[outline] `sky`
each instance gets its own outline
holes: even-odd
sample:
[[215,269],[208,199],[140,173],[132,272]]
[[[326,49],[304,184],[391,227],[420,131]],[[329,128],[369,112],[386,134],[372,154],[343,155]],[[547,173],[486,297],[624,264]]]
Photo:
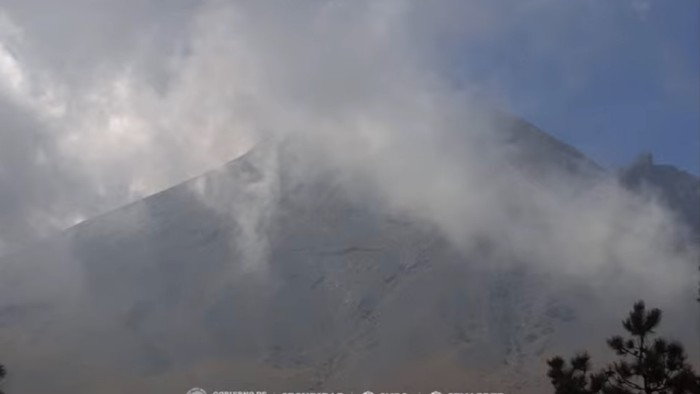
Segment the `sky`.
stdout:
[[[473,1],[445,0],[432,3],[389,1],[363,2],[353,5],[340,1],[301,1],[291,8],[276,1],[256,3],[194,0],[122,2],[75,0],[58,3],[33,0],[3,0],[0,4],[0,160],[0,220],[0,244],[14,245],[51,233],[183,181],[237,157],[258,141],[302,126],[322,130],[334,119],[310,121],[324,111],[369,115],[367,105],[396,105],[372,89],[394,89],[393,83],[406,85],[404,94],[456,106],[477,102],[524,118],[612,169],[629,164],[639,152],[652,151],[660,163],[669,163],[697,174],[699,155],[698,1],[620,1]],[[385,141],[371,127],[354,118],[361,134],[375,146]]]
[[[568,2],[564,12],[553,7],[535,11],[546,27],[533,29],[531,23],[514,24],[495,42],[478,49],[480,59],[475,63],[471,57],[461,57],[458,49],[455,61],[457,78],[495,80],[513,112],[577,148],[604,166],[615,168],[629,164],[641,152],[652,152],[659,163],[671,164],[698,176],[700,165],[700,3],[694,0],[662,1],[613,1],[600,8],[602,2]],[[561,25],[554,30],[547,18],[561,18]]]

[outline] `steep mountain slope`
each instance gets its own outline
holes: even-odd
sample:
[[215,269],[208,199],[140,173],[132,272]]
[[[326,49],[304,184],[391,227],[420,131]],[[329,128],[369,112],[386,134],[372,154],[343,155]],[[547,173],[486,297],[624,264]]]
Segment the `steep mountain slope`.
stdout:
[[500,131],[505,140],[516,152],[517,163],[521,165],[527,165],[541,172],[563,170],[570,176],[588,177],[601,176],[605,170],[573,147],[561,142],[522,119],[496,112],[493,116],[496,129]]
[[[435,226],[392,209],[367,191],[350,192],[335,169],[318,169],[313,162],[282,148],[278,153],[278,171],[268,172],[270,153],[260,148],[220,169],[80,225],[0,261],[0,339],[3,361],[13,370],[9,389],[25,392],[183,392],[195,385],[211,390],[429,390],[442,389],[526,393],[542,392],[544,359],[553,353],[574,351],[585,345],[597,354],[611,327],[595,322],[603,305],[616,303],[597,293],[601,286],[560,277],[518,262],[519,257],[502,252],[496,240],[486,239],[470,250],[457,250]],[[536,173],[563,171],[571,176],[597,176],[602,170],[579,153],[519,120],[504,133],[518,165]],[[314,174],[300,180],[294,171]],[[618,302],[627,309],[627,298]]]

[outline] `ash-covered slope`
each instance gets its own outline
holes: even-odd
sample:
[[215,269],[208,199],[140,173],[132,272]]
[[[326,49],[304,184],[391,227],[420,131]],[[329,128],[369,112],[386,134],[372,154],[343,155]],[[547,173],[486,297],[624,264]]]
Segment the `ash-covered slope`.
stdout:
[[[10,392],[184,392],[194,385],[212,390],[428,390],[441,389],[507,392],[543,392],[544,359],[555,353],[576,351],[585,346],[595,353],[611,330],[598,322],[603,305],[612,303],[598,293],[601,285],[554,277],[551,272],[519,263],[519,257],[502,252],[497,239],[484,239],[468,250],[456,249],[435,226],[389,208],[368,191],[348,190],[337,170],[320,168],[315,163],[283,148],[272,153],[259,149],[208,174],[87,222],[0,261],[0,337],[3,361],[11,370]],[[530,127],[516,135],[514,162],[536,172],[546,168],[581,177],[580,169],[599,171],[588,159]],[[271,155],[278,171],[269,172]],[[616,325],[619,314],[610,310]]]

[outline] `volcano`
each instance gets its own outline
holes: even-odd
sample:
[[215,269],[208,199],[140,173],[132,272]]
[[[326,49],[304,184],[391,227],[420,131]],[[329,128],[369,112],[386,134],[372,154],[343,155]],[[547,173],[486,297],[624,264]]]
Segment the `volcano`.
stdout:
[[[619,283],[560,277],[544,267],[522,263],[523,257],[506,252],[507,239],[486,235],[464,246],[455,244],[437,225],[385,203],[370,190],[352,191],[338,168],[321,168],[286,145],[257,148],[224,166],[146,198],[84,222],[0,259],[0,338],[3,344],[2,362],[12,371],[7,392],[121,393],[126,392],[184,393],[192,387],[217,390],[381,392],[441,390],[485,392],[536,393],[548,391],[544,361],[555,354],[567,354],[585,348],[604,358],[604,339],[620,330],[619,319],[637,294],[610,300]],[[698,233],[699,180],[694,176],[646,159],[618,172],[605,169],[581,153],[519,118],[499,117],[499,141],[508,153],[505,165],[537,180],[555,176],[587,183],[618,182],[632,192],[660,200],[690,232]],[[663,306],[672,331],[685,341],[697,364],[695,325],[683,323],[685,309],[694,307],[691,293],[686,303]],[[266,162],[273,152],[279,170],[271,172]],[[275,199],[267,198],[272,187]]]

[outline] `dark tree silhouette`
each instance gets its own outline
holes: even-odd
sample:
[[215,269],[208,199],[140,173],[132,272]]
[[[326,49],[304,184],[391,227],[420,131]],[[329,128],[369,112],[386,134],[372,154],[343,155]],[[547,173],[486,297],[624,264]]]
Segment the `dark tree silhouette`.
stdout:
[[700,379],[686,361],[686,357],[683,347],[678,343],[659,338],[654,338],[655,330],[661,319],[661,313],[659,309],[646,310],[644,302],[639,300],[634,306],[627,319],[623,320],[623,326],[630,336],[626,339],[620,336],[614,336],[607,341],[609,347],[622,358],[596,373],[591,372],[590,357],[585,352],[574,356],[569,363],[557,356],[547,361],[549,368],[548,375],[555,389],[555,394],[700,394]]
[[[4,365],[0,364],[0,384],[4,383],[5,377],[6,379],[7,372],[6,367],[5,369]],[[4,394],[4,391],[0,389],[0,394]]]

